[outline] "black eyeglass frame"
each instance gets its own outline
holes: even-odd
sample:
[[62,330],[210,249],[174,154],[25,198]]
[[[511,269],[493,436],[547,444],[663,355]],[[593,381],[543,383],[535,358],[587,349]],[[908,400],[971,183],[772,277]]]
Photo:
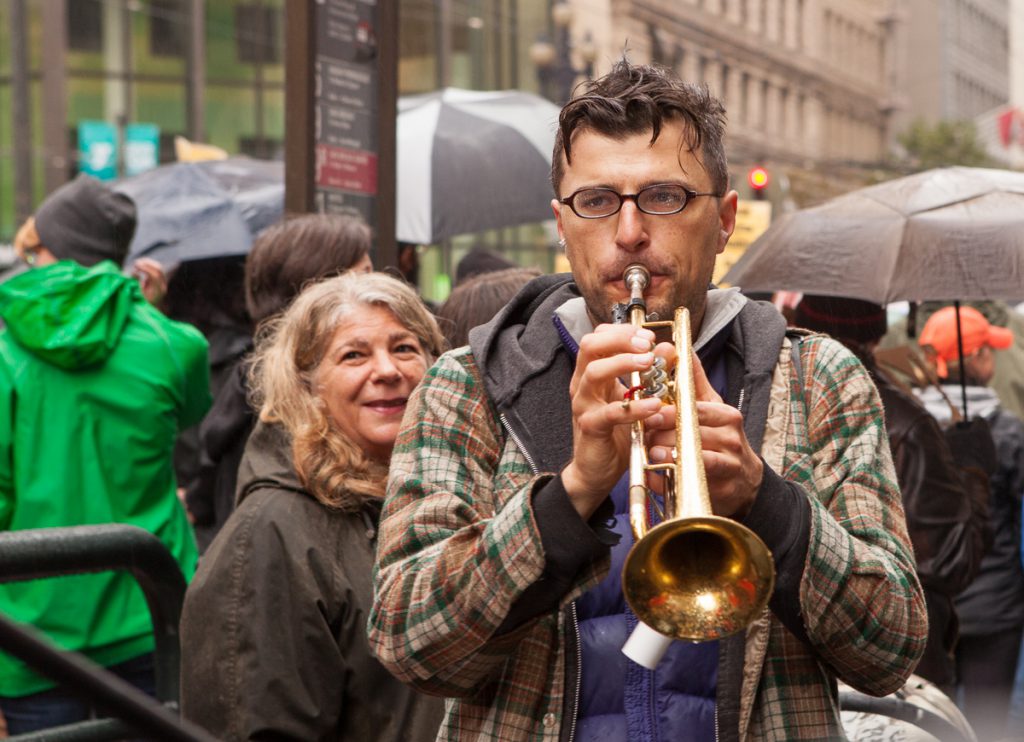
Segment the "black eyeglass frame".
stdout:
[[[600,219],[609,217],[618,214],[626,200],[632,200],[641,213],[656,216],[667,216],[681,213],[692,199],[703,196],[712,196],[720,199],[723,194],[712,192],[698,192],[675,183],[658,183],[647,186],[632,194],[622,194],[610,188],[594,187],[587,187],[578,189],[568,196],[557,201],[561,204],[567,205],[577,217],[585,219]],[[681,206],[677,210],[662,212],[651,212],[644,209],[639,202],[640,195],[651,189],[668,186],[681,189],[686,197]],[[607,214],[590,216],[579,213],[573,203],[576,196],[587,191],[600,191],[615,195],[619,200],[618,208]]]

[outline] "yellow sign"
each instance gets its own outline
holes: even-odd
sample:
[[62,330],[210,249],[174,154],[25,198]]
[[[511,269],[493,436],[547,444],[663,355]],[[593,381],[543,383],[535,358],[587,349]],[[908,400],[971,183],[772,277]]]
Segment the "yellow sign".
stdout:
[[723,253],[718,256],[712,281],[717,285],[721,285],[721,279],[739,259],[750,245],[762,234],[767,230],[771,223],[772,205],[770,201],[760,201],[740,200],[738,205],[735,229]]

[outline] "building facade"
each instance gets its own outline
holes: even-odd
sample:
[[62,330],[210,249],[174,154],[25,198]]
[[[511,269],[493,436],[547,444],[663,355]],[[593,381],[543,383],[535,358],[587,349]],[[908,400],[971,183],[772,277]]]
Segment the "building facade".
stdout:
[[958,121],[974,120],[1009,101],[1009,0],[898,0],[897,12],[900,20],[897,26],[899,56],[896,66],[896,84],[901,96],[893,118],[896,130],[901,131],[918,119],[933,124],[941,120]]
[[[833,171],[838,167],[872,167],[883,161],[889,150],[893,108],[892,50],[894,21],[890,0],[577,0],[595,25],[598,11],[607,11],[607,19],[596,33],[601,42],[599,60],[615,59],[627,47],[632,57],[641,57],[673,67],[685,79],[705,82],[725,102],[729,120],[727,145],[735,182],[743,190],[744,173],[756,163],[797,180],[817,169]],[[804,206],[811,194],[788,193]]]

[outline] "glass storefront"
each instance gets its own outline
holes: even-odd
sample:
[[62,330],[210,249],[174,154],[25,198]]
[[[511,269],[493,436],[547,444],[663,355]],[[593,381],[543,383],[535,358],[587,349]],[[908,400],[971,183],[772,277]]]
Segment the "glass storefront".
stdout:
[[[174,160],[174,135],[200,139],[232,153],[267,158],[282,158],[284,137],[284,46],[285,0],[205,0],[202,47],[202,119],[199,132],[189,119],[189,59],[192,29],[191,0],[66,0],[64,22],[68,36],[62,75],[69,160],[65,165],[67,178],[76,173],[77,129],[81,121],[101,121],[120,128],[129,123],[156,124],[160,133],[160,161]],[[399,0],[399,95],[422,93],[448,86],[481,90],[516,88],[538,93],[538,77],[529,56],[530,45],[549,30],[550,0]],[[12,119],[12,9],[17,2],[24,8],[25,70],[29,102],[31,139],[27,149],[31,163],[33,206],[45,196],[47,180],[42,75],[46,0],[0,1],[0,179],[0,243],[10,239],[18,225],[15,210],[15,140]],[[550,224],[535,224],[465,236],[421,248],[421,285],[426,297],[440,301],[448,294],[448,279],[461,257],[474,246],[484,246],[526,266],[553,270],[555,240]]]
[[[284,106],[284,0],[208,0],[204,5],[202,56],[204,60],[201,132],[189,123],[189,78],[187,64],[193,26],[189,0],[66,0],[63,23],[68,35],[61,80],[67,125],[67,178],[76,174],[77,128],[81,121],[102,121],[120,128],[129,123],[155,124],[160,130],[160,161],[174,160],[173,136],[182,135],[212,143],[232,153],[263,157],[282,157]],[[24,8],[25,69],[31,108],[29,153],[32,161],[32,204],[38,203],[46,193],[42,90],[44,7],[50,0],[5,0],[0,8],[0,242],[10,239],[17,226],[14,203],[15,140],[11,115],[14,91],[11,46],[15,2]]]

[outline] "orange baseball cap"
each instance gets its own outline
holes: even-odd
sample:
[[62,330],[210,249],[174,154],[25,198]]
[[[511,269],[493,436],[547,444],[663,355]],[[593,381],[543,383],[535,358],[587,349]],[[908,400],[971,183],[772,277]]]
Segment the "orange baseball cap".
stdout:
[[[927,321],[918,339],[918,343],[923,346],[930,345],[935,350],[937,371],[940,377],[944,378],[948,376],[947,363],[958,359],[956,308],[952,306],[947,306],[935,312]],[[977,310],[971,307],[960,307],[960,323],[964,357],[970,356],[986,345],[994,349],[1006,349],[1013,344],[1013,334],[1011,330],[993,325]]]

